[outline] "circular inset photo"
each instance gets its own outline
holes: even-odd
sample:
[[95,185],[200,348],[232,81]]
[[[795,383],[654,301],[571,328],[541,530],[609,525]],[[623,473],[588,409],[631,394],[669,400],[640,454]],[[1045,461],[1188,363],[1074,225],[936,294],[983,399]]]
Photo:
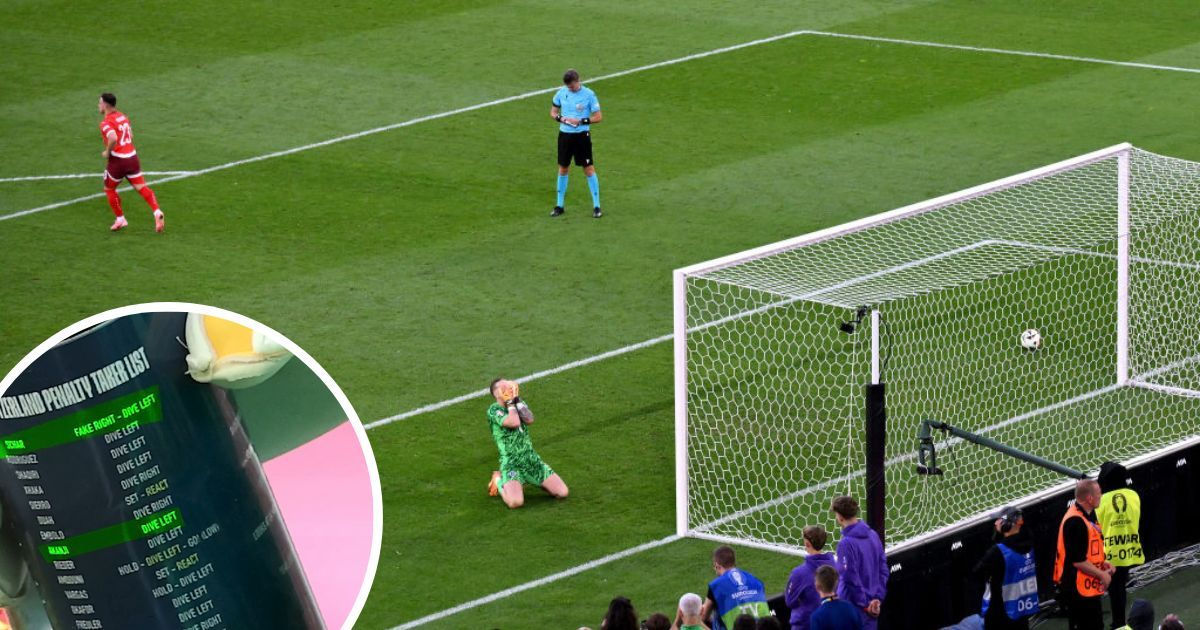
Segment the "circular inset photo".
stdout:
[[349,628],[361,610],[378,562],[382,524],[381,494],[375,462],[361,423],[342,391],[311,356],[268,327],[231,312],[195,304],[157,303],[121,308],[91,317],[61,331],[26,356],[0,383],[0,629],[174,628],[202,630],[224,628]]

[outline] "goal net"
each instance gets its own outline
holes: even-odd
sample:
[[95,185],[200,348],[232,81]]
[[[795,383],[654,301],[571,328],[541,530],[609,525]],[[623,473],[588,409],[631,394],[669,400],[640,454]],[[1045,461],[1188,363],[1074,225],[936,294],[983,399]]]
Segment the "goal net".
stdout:
[[[1032,500],[1069,482],[1061,476],[993,451],[949,440],[937,444],[942,477],[916,474],[917,427],[924,418],[941,420],[1079,470],[1095,470],[1104,460],[1132,461],[1195,440],[1200,429],[1200,164],[1138,150],[1124,144],[845,225],[675,271],[677,533],[787,551],[803,550],[802,528],[813,523],[834,527],[829,501],[838,494],[854,494],[864,506],[864,389],[871,382],[885,382],[887,421],[885,458],[887,547],[893,551],[933,533],[972,523],[1001,505]],[[1018,336],[1033,327],[1044,339],[1040,350],[1022,349]]]

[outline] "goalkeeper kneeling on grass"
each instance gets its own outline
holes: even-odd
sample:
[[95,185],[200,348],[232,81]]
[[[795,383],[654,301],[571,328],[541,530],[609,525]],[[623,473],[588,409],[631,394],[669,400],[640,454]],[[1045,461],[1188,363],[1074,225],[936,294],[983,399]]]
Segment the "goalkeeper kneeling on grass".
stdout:
[[539,485],[556,498],[562,499],[567,497],[568,489],[563,481],[540,457],[533,448],[528,426],[534,422],[534,414],[520,398],[518,384],[514,381],[497,378],[491,383],[490,391],[496,401],[486,410],[492,435],[499,452],[499,471],[494,472],[488,487],[490,496],[499,494],[509,508],[520,508],[524,502],[523,485],[527,483]]

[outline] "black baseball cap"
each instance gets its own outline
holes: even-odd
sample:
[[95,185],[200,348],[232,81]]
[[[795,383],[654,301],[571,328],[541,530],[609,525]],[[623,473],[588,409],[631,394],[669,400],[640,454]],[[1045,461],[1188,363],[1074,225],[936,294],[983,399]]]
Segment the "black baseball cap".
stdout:
[[1023,512],[1019,507],[1013,506],[1005,506],[996,514],[994,518],[1003,520],[1014,523],[1019,519],[1023,517]]

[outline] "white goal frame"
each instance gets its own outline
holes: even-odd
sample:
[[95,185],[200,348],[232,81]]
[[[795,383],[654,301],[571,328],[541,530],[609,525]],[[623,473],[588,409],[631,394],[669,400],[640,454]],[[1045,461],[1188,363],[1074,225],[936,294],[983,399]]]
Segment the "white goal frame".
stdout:
[[[679,536],[701,538],[795,554],[804,553],[789,546],[714,535],[689,525],[689,481],[688,336],[690,332],[798,300],[793,299],[737,314],[688,330],[687,295],[689,277],[713,271],[918,215],[953,204],[1027,183],[1103,160],[1117,158],[1117,229],[1116,240],[1117,292],[1113,306],[1116,311],[1116,363],[1115,386],[1145,386],[1151,388],[1163,388],[1167,386],[1143,383],[1130,375],[1129,349],[1130,173],[1131,143],[1123,143],[945,195],[832,227],[675,270],[673,274],[673,329],[675,410],[676,532]],[[880,376],[879,312],[870,311],[871,361],[870,382],[878,383]],[[943,533],[979,520],[971,518],[935,530],[932,534]],[[1038,493],[1026,499],[1061,490],[1070,484],[1062,484]],[[908,540],[888,547],[891,552],[911,545],[914,541]],[[1180,445],[1154,452],[1173,450]],[[1195,437],[1185,443],[1198,441]]]

